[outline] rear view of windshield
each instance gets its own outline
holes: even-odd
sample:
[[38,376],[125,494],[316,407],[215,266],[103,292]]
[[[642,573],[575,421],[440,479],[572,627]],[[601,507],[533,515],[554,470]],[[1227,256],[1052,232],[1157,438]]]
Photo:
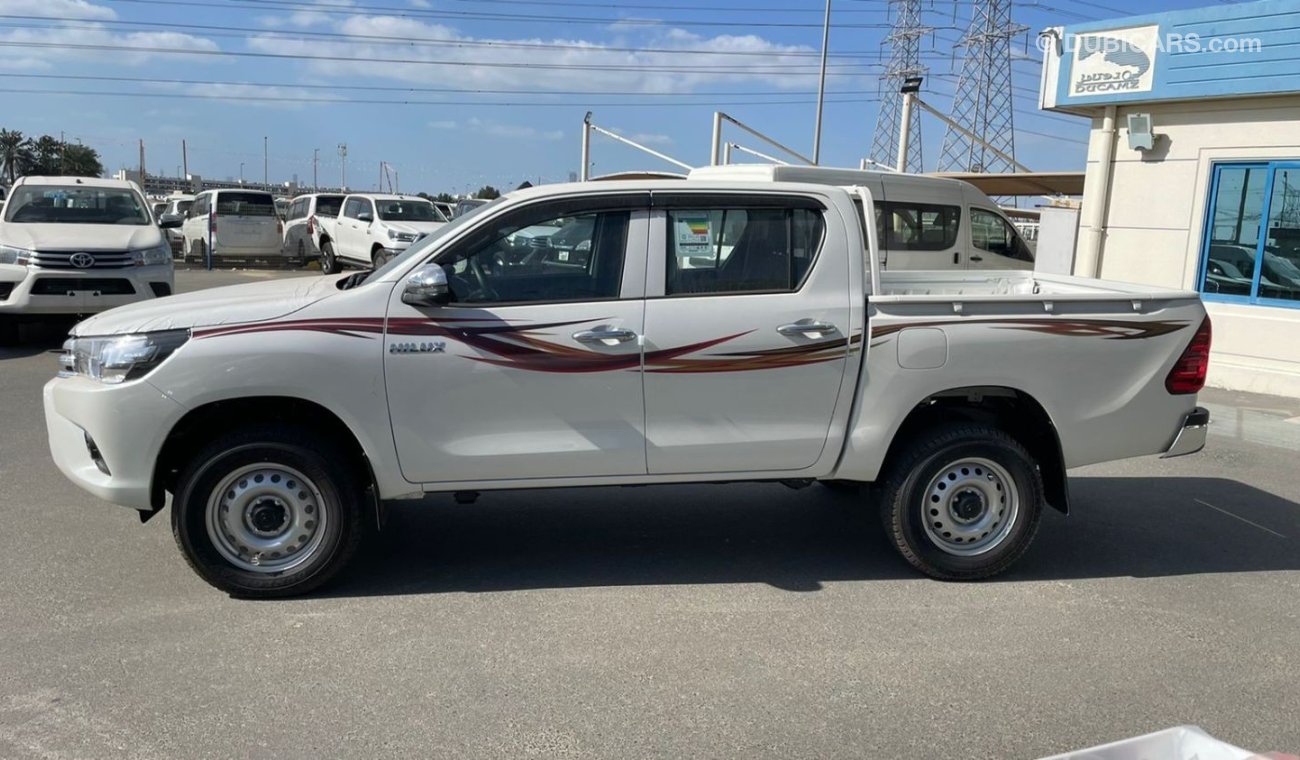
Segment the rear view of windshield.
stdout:
[[432,204],[426,201],[394,200],[376,200],[377,211],[380,219],[388,221],[429,222],[442,222],[446,221]]
[[151,223],[146,207],[135,193],[128,189],[95,187],[43,185],[25,185],[15,190],[6,207],[5,220],[12,223],[109,224],[146,225]]
[[339,195],[334,195],[326,196],[322,195],[317,197],[316,204],[316,214],[321,216],[334,217],[338,216],[345,196]]
[[220,192],[217,197],[217,215],[275,217],[276,213],[273,199],[271,195],[264,193],[236,192]]

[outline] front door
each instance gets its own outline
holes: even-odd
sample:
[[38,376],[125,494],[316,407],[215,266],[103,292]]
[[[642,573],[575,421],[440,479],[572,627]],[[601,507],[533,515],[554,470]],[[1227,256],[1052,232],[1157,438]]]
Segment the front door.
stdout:
[[[425,483],[635,475],[646,473],[641,355],[648,198],[643,194],[542,202],[493,216],[435,256],[447,272],[454,298],[443,307],[415,307],[401,302],[402,284],[393,291],[386,328],[385,373],[392,424],[402,472],[408,480]],[[516,233],[537,227],[571,231],[561,248],[542,236]]]
[[1012,270],[1031,270],[1034,265],[1033,253],[1010,222],[999,214],[987,209],[970,207],[971,222],[970,226],[971,242],[968,258],[968,269]]
[[849,251],[842,225],[826,228],[822,203],[814,198],[753,194],[695,196],[683,193],[655,199],[658,233],[652,237],[648,297],[646,312],[645,383],[648,469],[651,474],[799,470],[816,464],[824,448],[850,352],[861,336],[851,336]]
[[345,204],[335,226],[336,246],[336,255],[357,261],[370,262],[366,232],[370,223],[359,218],[363,213],[370,213],[373,219],[373,209],[368,199],[355,197],[349,199]]

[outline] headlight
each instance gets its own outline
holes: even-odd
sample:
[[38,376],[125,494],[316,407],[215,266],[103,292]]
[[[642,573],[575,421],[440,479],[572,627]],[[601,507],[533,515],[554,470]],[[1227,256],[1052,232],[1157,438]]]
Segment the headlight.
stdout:
[[136,266],[145,266],[164,265],[173,261],[173,256],[169,243],[164,243],[152,248],[142,250],[132,251],[132,255],[133,261]]
[[34,255],[31,251],[15,247],[0,244],[0,264],[8,264],[27,265]]
[[154,369],[190,338],[190,331],[186,329],[116,336],[70,338],[64,345],[59,359],[61,367],[59,377],[85,376],[107,384],[116,384],[143,377]]
[[400,242],[413,242],[420,236],[414,233],[400,232],[391,228],[387,230],[387,234],[390,240],[394,240]]

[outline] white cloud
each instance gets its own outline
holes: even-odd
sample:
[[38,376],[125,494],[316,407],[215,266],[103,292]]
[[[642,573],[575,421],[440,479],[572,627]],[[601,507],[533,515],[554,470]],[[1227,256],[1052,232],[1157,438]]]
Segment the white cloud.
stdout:
[[435,129],[448,130],[452,130],[457,128],[458,124],[455,120],[438,120],[429,122],[428,126]]
[[[348,61],[313,60],[305,64],[310,72],[323,75],[368,77],[416,83],[449,82],[466,89],[604,90],[662,94],[687,93],[707,83],[734,82],[788,88],[812,88],[815,84],[815,58],[808,57],[811,47],[775,43],[755,35],[724,35],[705,37],[678,29],[635,26],[641,37],[634,45],[664,49],[668,52],[615,50],[612,45],[583,39],[518,39],[478,38],[462,34],[452,27],[413,18],[359,14],[329,21],[331,30],[343,34],[409,40],[411,44],[397,44],[389,39],[359,40],[318,39],[300,40],[267,33],[249,39],[250,48],[258,51],[360,59]],[[757,66],[767,73],[758,77],[743,71],[746,66]],[[498,46],[492,43],[516,45],[564,45],[558,48]],[[448,44],[419,44],[423,40],[446,40]],[[690,66],[690,71],[657,68]],[[726,55],[734,52],[757,53],[752,56]],[[400,59],[411,63],[398,63],[381,59]]]
[[[98,23],[74,27],[63,26],[37,29],[19,28],[0,33],[0,41],[12,43],[30,43],[37,47],[13,46],[10,54],[0,58],[0,69],[54,69],[54,62],[67,60],[109,62],[119,65],[134,66],[142,65],[160,56],[140,49],[147,48],[162,48],[201,51],[215,51],[219,49],[216,43],[207,38],[175,32],[118,32]],[[85,5],[91,8],[103,8],[74,0],[53,0],[51,7]],[[183,55],[168,54],[168,61],[184,63],[194,60]],[[99,46],[124,49],[87,49],[82,46]]]
[[516,139],[556,141],[563,138],[563,132],[559,130],[542,131],[527,125],[506,124],[475,118],[468,119],[467,126],[472,127],[474,131],[497,137]]
[[36,16],[46,18],[65,18],[107,20],[117,19],[117,15],[114,10],[106,6],[96,5],[85,0],[5,0],[1,6],[7,14],[18,16]]

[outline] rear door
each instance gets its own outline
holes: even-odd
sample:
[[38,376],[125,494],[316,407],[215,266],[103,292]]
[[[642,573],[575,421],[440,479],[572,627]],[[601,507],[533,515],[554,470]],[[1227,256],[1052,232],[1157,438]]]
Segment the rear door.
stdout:
[[798,470],[814,466],[824,449],[850,351],[858,337],[851,336],[849,248],[843,224],[827,225],[825,201],[810,196],[736,193],[712,194],[682,192],[655,196],[655,233],[650,241],[645,334],[645,370],[647,461],[650,474]]
[[280,223],[271,194],[263,192],[223,190],[215,193],[217,227],[216,236],[216,250],[231,249],[260,253],[278,252],[281,248]]

